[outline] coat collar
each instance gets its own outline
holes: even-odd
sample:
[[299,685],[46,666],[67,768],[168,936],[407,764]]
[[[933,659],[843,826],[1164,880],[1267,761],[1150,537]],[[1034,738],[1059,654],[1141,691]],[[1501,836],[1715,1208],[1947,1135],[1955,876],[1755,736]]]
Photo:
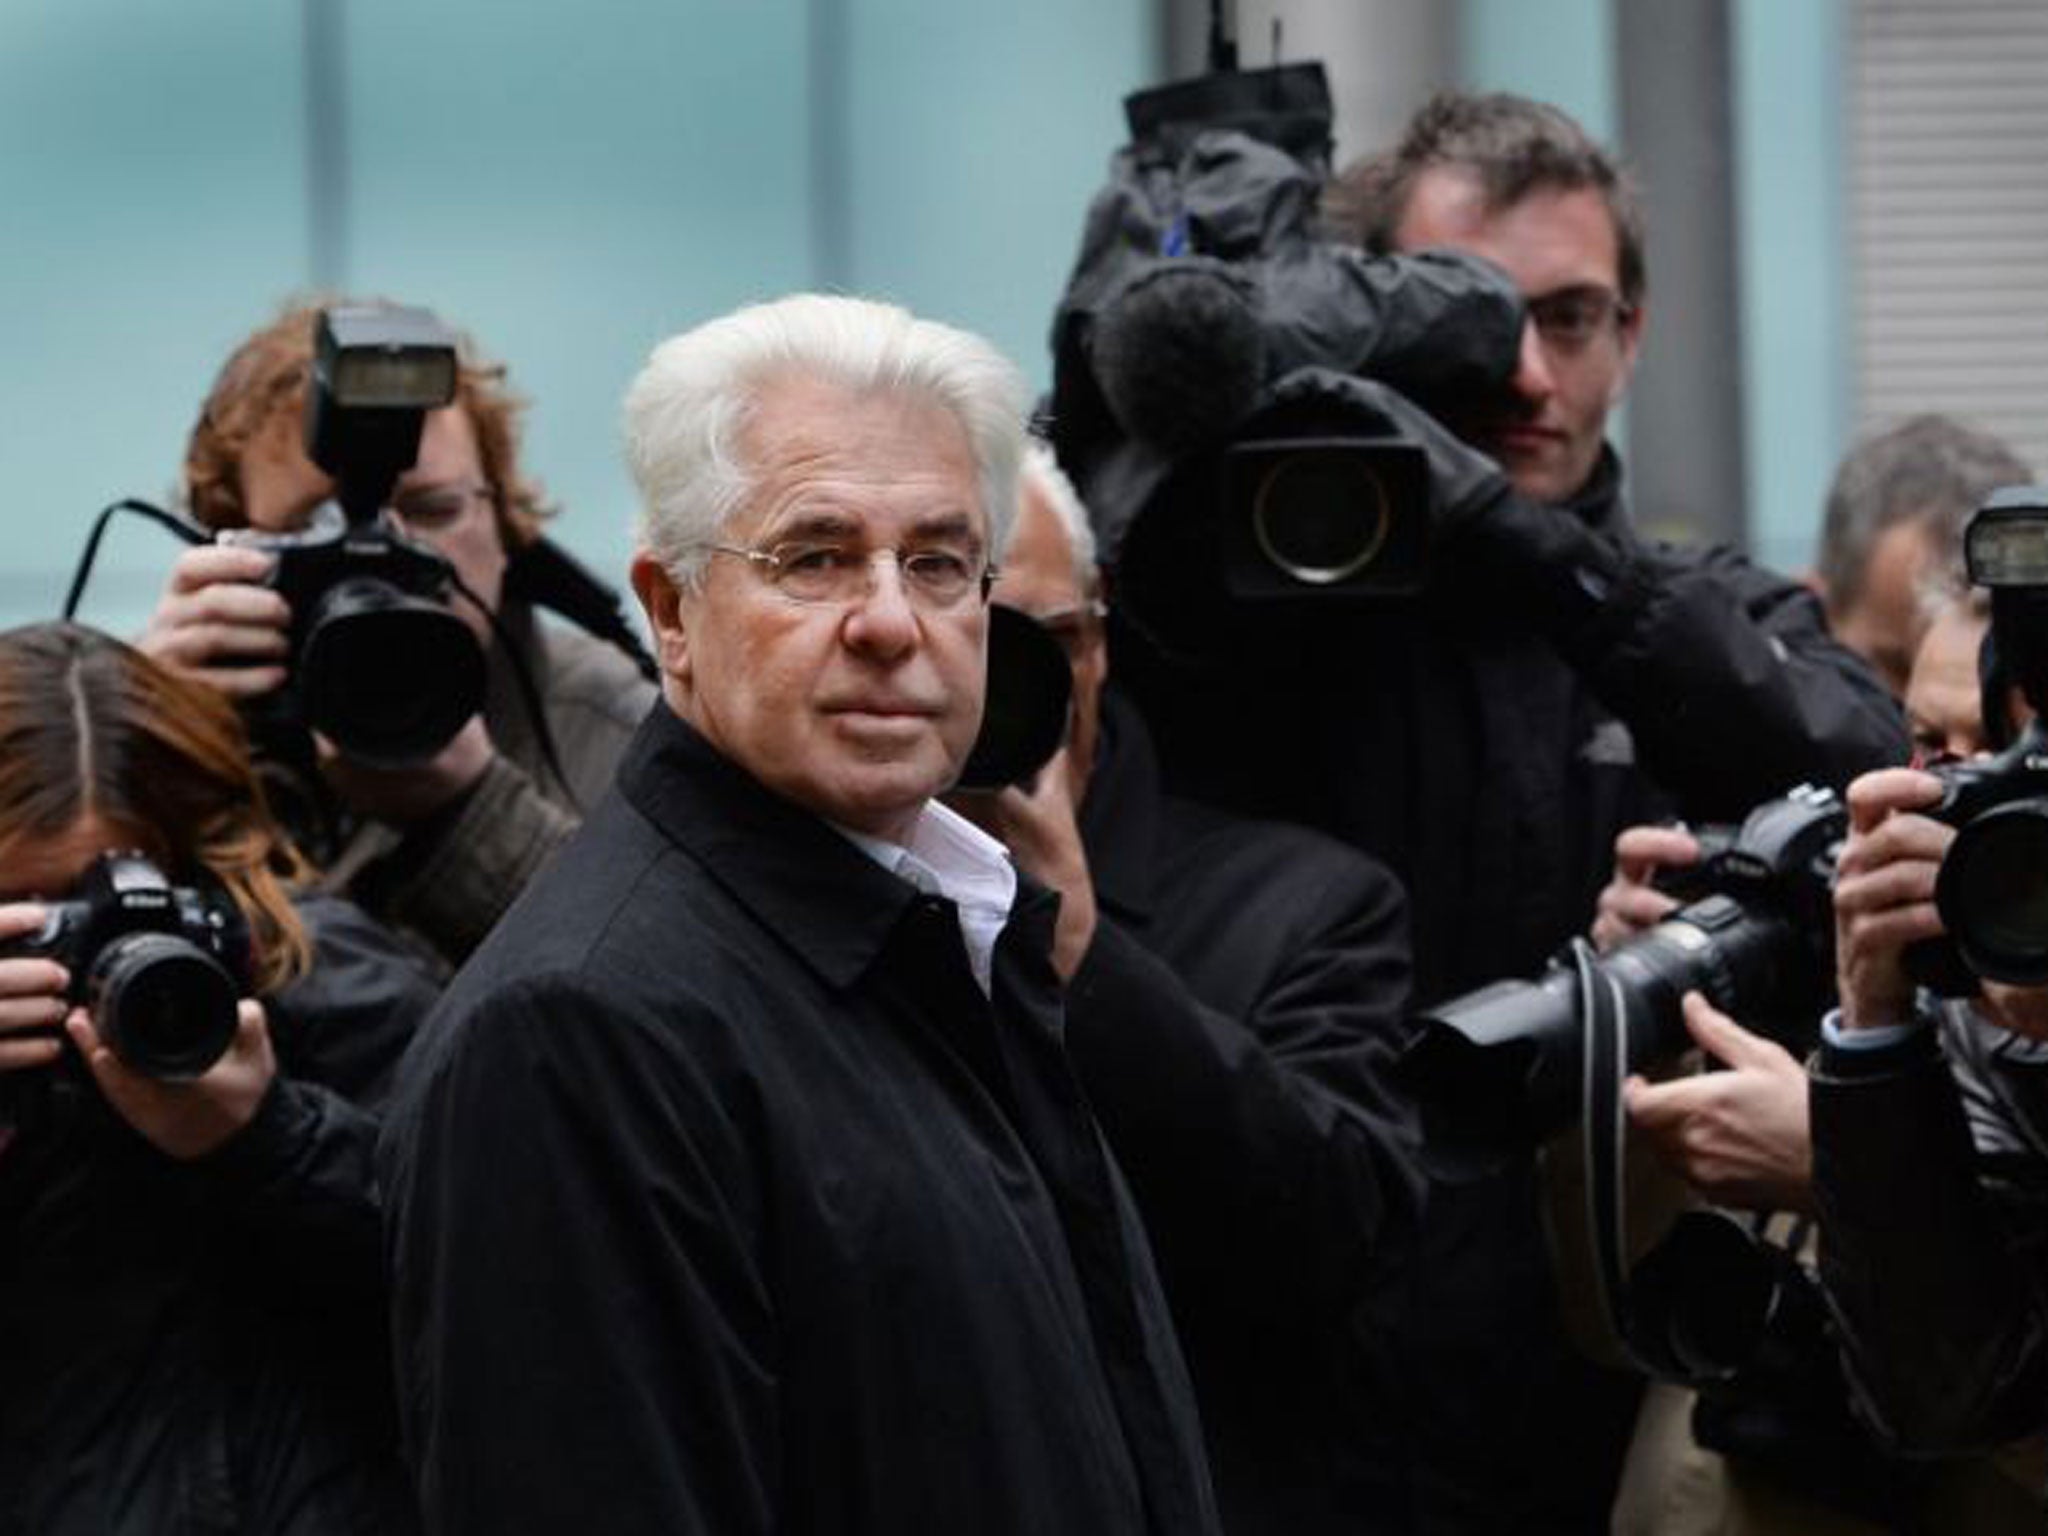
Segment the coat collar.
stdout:
[[836,990],[851,987],[874,961],[918,893],[815,814],[773,793],[717,750],[664,703],[652,710],[621,759],[617,783],[622,796],[669,840],[695,858],[716,881]]
[[1629,520],[1623,495],[1622,468],[1619,458],[1611,444],[1604,442],[1592,471],[1583,485],[1559,506],[1575,515],[1596,532],[1619,535],[1626,529]]

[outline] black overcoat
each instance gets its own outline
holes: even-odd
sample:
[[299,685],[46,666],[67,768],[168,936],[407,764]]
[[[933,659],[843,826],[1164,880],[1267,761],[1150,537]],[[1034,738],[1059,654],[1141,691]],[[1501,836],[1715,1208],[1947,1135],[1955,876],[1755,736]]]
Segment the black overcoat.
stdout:
[[311,971],[265,1003],[279,1071],[252,1122],[211,1155],[184,1163],[155,1150],[102,1100],[73,1056],[59,1068],[0,1077],[20,1116],[20,1134],[0,1149],[0,1536],[402,1536],[415,1528],[395,1442],[383,1340],[385,1304],[378,1258],[379,1196],[373,1165],[378,1112],[405,1044],[436,996],[432,983],[401,943],[346,901],[314,896],[298,904],[314,948]]
[[1079,819],[1102,919],[1068,995],[1069,1053],[1140,1203],[1195,1383],[1225,1522],[1232,1536],[1349,1536],[1395,1477],[1374,1459],[1381,1419],[1401,1409],[1371,1394],[1358,1337],[1411,1236],[1421,1192],[1414,1164],[1415,1119],[1390,1070],[1411,1029],[1404,1015],[1410,973],[1404,904],[1398,882],[1371,858],[1304,828],[1243,818],[1164,795],[1146,728],[1112,691],[1105,695],[1102,740]]
[[993,1004],[973,980],[952,903],[916,892],[825,824],[730,765],[667,709],[656,709],[630,748],[615,789],[462,972],[413,1055],[384,1147],[402,1424],[432,1530],[442,1533],[947,1532],[1181,1536],[1216,1528],[1192,1401],[1140,1227],[1060,1048],[1050,897],[1026,887],[996,949]]

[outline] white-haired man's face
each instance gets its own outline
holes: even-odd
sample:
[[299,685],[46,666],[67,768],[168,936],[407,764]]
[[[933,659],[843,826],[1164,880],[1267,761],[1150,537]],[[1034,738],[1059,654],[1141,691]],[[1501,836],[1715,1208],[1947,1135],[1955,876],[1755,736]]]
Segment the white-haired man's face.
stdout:
[[978,731],[985,685],[987,524],[969,437],[949,410],[911,394],[857,394],[813,377],[793,374],[762,385],[737,443],[753,492],[730,521],[697,589],[679,591],[651,555],[636,558],[633,579],[656,630],[669,703],[722,753],[772,790],[841,825],[881,837],[901,838],[927,801],[954,781]]

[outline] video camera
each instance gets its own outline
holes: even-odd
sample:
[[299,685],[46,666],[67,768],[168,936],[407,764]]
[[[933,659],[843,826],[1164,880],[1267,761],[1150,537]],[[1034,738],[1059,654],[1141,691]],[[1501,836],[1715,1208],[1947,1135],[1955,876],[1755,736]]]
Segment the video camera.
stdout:
[[1330,154],[1331,103],[1321,66],[1308,63],[1258,70],[1227,69],[1131,95],[1124,104],[1132,137],[1091,208],[1079,255],[1055,322],[1051,432],[1058,455],[1095,519],[1103,562],[1117,580],[1118,612],[1170,654],[1228,650],[1218,619],[1240,608],[1371,600],[1420,592],[1429,578],[1431,481],[1425,452],[1395,431],[1362,381],[1369,378],[1429,407],[1502,392],[1514,371],[1523,325],[1522,301],[1507,276],[1478,258],[1447,252],[1375,257],[1319,236],[1318,205]]
[[1997,490],[1973,516],[1964,534],[1968,580],[1992,593],[1992,618],[1984,705],[1986,729],[1995,740],[2004,714],[2004,678],[2017,684],[2036,716],[2010,745],[1988,761],[1950,765],[1933,770],[1944,783],[1944,799],[1924,813],[1958,830],[1941,866],[1934,897],[1948,934],[1913,946],[1905,960],[1918,982],[1950,997],[1973,994],[1980,978],[2025,987],[2048,983],[2048,737],[2041,718],[2048,696],[2048,486]]
[[98,1034],[129,1069],[171,1082],[200,1077],[224,1055],[236,1032],[238,1000],[250,986],[249,937],[245,919],[225,892],[173,885],[151,860],[136,851],[101,855],[85,873],[73,898],[48,904],[45,924],[34,933],[0,944],[0,958],[41,957],[58,961],[70,974],[69,1002],[90,1007]]
[[1504,980],[1435,1007],[1422,1017],[1422,1029],[1399,1067],[1421,1093],[1426,1142],[1452,1163],[1538,1142],[1577,1120],[1593,1043],[1587,1038],[1597,1010],[1617,1019],[1616,1069],[1629,1074],[1677,1057],[1690,1044],[1680,1005],[1685,992],[1698,989],[1717,1007],[1784,1040],[1811,1037],[1834,983],[1832,889],[1835,855],[1846,829],[1845,811],[1831,790],[1803,787],[1751,811],[1726,847],[1710,851],[1689,877],[1703,895],[1601,958],[1576,947],[1535,981]]
[[456,585],[452,566],[436,550],[408,536],[383,514],[394,484],[416,458],[425,412],[453,402],[459,377],[455,337],[429,312],[414,308],[367,306],[328,308],[317,315],[313,372],[307,394],[305,444],[309,457],[336,481],[336,500],[319,508],[305,529],[284,533],[240,529],[221,532],[219,541],[263,549],[277,557],[272,583],[292,608],[286,711],[354,756],[387,766],[421,762],[437,754],[483,705],[484,654],[471,630],[447,605]]

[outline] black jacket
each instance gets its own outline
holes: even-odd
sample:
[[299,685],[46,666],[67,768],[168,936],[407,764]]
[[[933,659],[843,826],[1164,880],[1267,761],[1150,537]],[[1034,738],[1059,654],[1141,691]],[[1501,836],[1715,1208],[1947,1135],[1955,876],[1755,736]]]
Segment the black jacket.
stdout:
[[[1905,758],[1906,740],[1896,707],[1860,663],[1830,640],[1813,596],[1725,551],[1679,551],[1638,541],[1624,518],[1618,466],[1610,454],[1579,501],[1550,515],[1574,520],[1620,570],[1596,619],[1554,640],[1497,585],[1460,587],[1461,569],[1441,570],[1431,592],[1369,609],[1274,610],[1241,616],[1227,664],[1184,668],[1124,630],[1112,664],[1153,725],[1169,786],[1207,801],[1309,823],[1383,859],[1409,888],[1418,1000],[1426,1004],[1506,976],[1528,975],[1589,922],[1621,829],[1678,813],[1696,820],[1728,820],[1805,779],[1839,786],[1860,770]],[[1399,1411],[1392,1423],[1412,1491],[1384,1529],[1575,1531],[1604,1519],[1634,1414],[1635,1380],[1587,1362],[1564,1335],[1531,1163],[1521,1160],[1493,1179],[1433,1190],[1405,1300],[1396,1300],[1376,1394]]]
[[1411,1227],[1420,1190],[1412,1166],[1414,1125],[1383,1075],[1405,1040],[1408,961],[1402,895],[1389,874],[1354,851],[1302,828],[1245,820],[1160,794],[1157,763],[1141,722],[1112,694],[1105,698],[1103,738],[1080,817],[1102,921],[1068,994],[1068,1049],[1145,1217],[1194,1380],[1228,1531],[1299,1536],[1356,1529],[1364,1413],[1350,1333],[1356,1312]]
[[1832,641],[1813,595],[1723,549],[1683,550],[1637,540],[1622,509],[1619,466],[1609,453],[1580,499],[1556,513],[1579,520],[1625,567],[1595,625],[1572,634],[1566,651],[1495,593],[1466,590],[1448,573],[1422,598],[1304,615],[1301,606],[1254,616],[1227,666],[1180,667],[1126,629],[1115,633],[1114,669],[1153,727],[1170,789],[1248,813],[1307,822],[1382,859],[1409,890],[1419,1001],[1425,1005],[1507,976],[1529,976],[1589,922],[1621,829],[1675,814],[1697,821],[1728,821],[1805,780],[1840,787],[1859,772],[1905,760],[1908,745],[1898,708],[1859,661]]
[[0,1533],[10,1536],[394,1536],[416,1528],[396,1453],[384,1339],[373,1115],[407,1039],[433,1000],[433,988],[391,937],[345,902],[316,897],[301,906],[315,945],[312,972],[266,1004],[280,1072],[251,1125],[209,1158],[182,1164],[156,1151],[107,1107],[73,1062],[29,1089],[12,1084],[22,1134],[0,1152]]
[[413,1056],[385,1147],[401,1414],[430,1529],[442,1534],[755,1532],[1202,1533],[1216,1528],[1192,1401],[1139,1224],[1061,1053],[1050,897],[1023,894],[996,948],[994,1005],[973,980],[951,902],[919,894],[814,816],[766,791],[665,709],[657,709],[629,748],[616,788],[464,969]]
[[1939,1034],[1928,1029],[1894,1047],[1856,1052],[1825,1045],[1812,1070],[1811,1105],[1815,1193],[1821,1216],[1821,1274],[1858,1405],[1890,1445],[1928,1455],[1990,1446],[2048,1426],[2048,1049],[1993,1028],[1963,1002],[1947,1005]]

